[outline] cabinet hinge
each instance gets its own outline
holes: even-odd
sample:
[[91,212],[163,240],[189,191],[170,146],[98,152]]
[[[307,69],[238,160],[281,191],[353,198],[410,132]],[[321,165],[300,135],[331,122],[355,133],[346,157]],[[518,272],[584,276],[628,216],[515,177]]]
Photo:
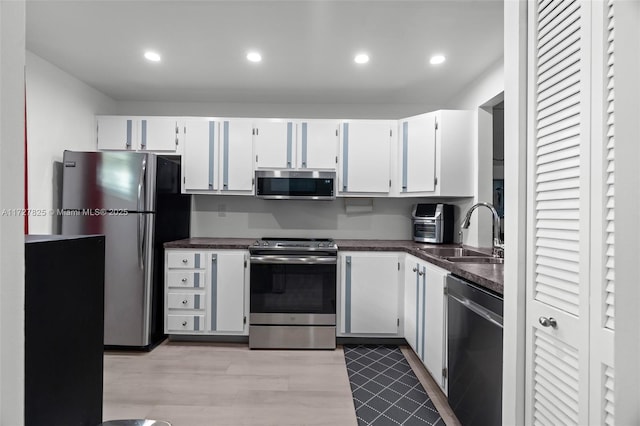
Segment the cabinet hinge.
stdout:
[[434,177],[434,185],[437,185],[438,183],[438,178],[436,177]]
[[400,270],[400,262],[398,262],[398,270]]
[[258,161],[258,155],[256,155],[256,164]]
[[338,130],[337,128],[335,134],[336,132],[336,136],[338,136]]
[[436,130],[438,130],[438,123],[437,118],[434,122],[435,131]]
[[186,134],[187,130],[186,124],[183,128],[183,133]]
[[175,129],[176,136],[177,135],[179,134],[179,126],[176,126]]
[[255,129],[256,128],[252,128],[252,135],[255,135],[256,134]]
[[244,263],[244,268],[248,267],[247,266],[247,261],[245,258]]
[[392,181],[390,180],[389,180],[389,185],[390,189],[392,185]]
[[335,158],[335,162],[337,165],[338,161],[338,156],[336,156]]
[[186,184],[186,177],[183,177],[183,183]]
[[401,326],[400,325],[400,320],[401,319],[397,318],[397,327]]
[[243,324],[246,324],[247,322],[247,318],[245,315],[243,318]]
[[443,293],[445,296],[448,295],[448,288],[446,284],[443,287]]
[[448,374],[448,370],[447,368],[443,368],[442,371],[442,376],[445,380],[446,379]]
[[254,186],[255,182],[255,178],[252,178],[252,186]]

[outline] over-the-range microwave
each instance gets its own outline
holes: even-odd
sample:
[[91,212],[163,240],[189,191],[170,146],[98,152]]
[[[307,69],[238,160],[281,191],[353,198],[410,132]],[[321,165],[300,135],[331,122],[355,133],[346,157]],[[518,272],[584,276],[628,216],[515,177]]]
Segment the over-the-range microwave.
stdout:
[[336,198],[336,171],[298,170],[257,170],[255,173],[255,196],[266,199],[296,199],[319,200],[332,200]]

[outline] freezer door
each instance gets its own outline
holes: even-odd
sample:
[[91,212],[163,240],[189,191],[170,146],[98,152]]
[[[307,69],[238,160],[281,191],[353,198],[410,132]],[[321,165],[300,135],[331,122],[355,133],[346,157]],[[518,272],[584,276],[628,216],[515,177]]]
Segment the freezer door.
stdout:
[[152,154],[125,152],[87,152],[65,151],[64,155],[62,209],[125,209],[131,211],[155,211],[154,193],[156,165],[156,156]]
[[104,322],[105,330],[104,337],[106,346],[147,346],[150,342],[150,330],[153,268],[152,266],[154,214],[130,214],[126,216],[97,216],[81,215],[75,216],[67,215],[63,216],[63,229],[65,234],[105,234],[105,293],[104,306],[105,318]]

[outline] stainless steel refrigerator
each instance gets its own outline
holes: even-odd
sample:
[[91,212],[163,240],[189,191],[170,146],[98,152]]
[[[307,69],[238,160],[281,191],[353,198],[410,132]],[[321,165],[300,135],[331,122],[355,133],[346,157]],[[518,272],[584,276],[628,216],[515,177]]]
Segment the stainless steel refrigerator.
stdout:
[[105,260],[104,343],[107,348],[131,348],[150,349],[163,340],[164,268],[163,242],[189,237],[190,196],[180,194],[180,165],[178,161],[147,153],[125,152],[85,152],[65,151],[63,159],[62,235],[105,234]]

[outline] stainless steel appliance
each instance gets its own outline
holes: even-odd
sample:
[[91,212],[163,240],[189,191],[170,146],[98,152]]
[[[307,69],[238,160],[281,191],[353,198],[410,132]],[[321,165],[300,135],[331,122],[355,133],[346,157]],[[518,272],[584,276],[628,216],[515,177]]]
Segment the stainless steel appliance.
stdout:
[[502,377],[503,355],[503,299],[465,280],[449,275],[447,279],[448,302],[447,307],[448,383],[448,398],[449,404],[462,424],[467,425],[502,425]]
[[255,172],[256,192],[257,197],[268,199],[299,199],[322,200],[331,200],[336,198],[336,175],[335,171],[294,170],[259,170]]
[[189,237],[190,196],[180,194],[180,164],[153,154],[129,152],[83,152],[65,151],[63,158],[64,165],[62,205],[63,210],[62,233],[66,235],[89,234],[105,234],[104,343],[106,347],[126,347],[149,349],[164,339],[163,328],[163,242]]
[[337,247],[334,241],[329,239],[300,239],[267,238],[256,241],[250,248],[250,311],[249,348],[327,349],[334,349],[336,345],[336,295]]
[[418,242],[433,243],[448,243],[453,242],[454,214],[453,205],[445,204],[417,204],[413,206],[412,217],[412,232],[414,241]]

